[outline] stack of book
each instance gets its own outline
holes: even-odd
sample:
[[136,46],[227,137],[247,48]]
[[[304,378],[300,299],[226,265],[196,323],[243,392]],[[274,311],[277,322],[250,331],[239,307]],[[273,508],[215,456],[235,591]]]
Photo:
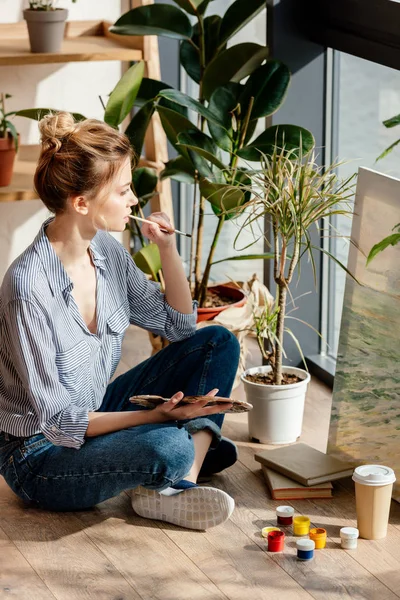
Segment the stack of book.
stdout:
[[294,445],[272,450],[263,450],[255,455],[255,460],[261,463],[264,476],[268,487],[274,500],[284,500],[308,498],[332,498],[332,481],[352,475],[354,466],[318,451],[302,442]]

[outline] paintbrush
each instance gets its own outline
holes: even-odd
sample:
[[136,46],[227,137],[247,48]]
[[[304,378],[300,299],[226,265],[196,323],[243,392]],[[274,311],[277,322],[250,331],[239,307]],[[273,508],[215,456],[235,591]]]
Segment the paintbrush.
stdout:
[[[137,215],[129,215],[130,218],[136,220],[146,223],[153,224],[159,224],[149,220],[136,216]],[[180,231],[181,230],[174,229],[174,233],[182,235],[191,238],[192,236],[193,235]],[[160,231],[166,233],[171,233],[167,230],[160,227]]]

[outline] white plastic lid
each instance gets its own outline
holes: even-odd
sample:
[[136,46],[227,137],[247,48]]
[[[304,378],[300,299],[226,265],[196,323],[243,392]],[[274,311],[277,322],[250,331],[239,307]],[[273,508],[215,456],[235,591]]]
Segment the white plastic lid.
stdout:
[[379,465],[363,465],[355,468],[352,478],[354,482],[369,486],[377,486],[391,484],[397,480],[394,471],[389,467]]
[[303,538],[296,541],[296,546],[298,550],[303,551],[310,551],[315,549],[315,541],[307,538]]
[[340,537],[344,539],[357,539],[359,536],[359,531],[357,528],[349,527],[344,527],[340,529]]
[[294,508],[290,506],[280,506],[276,508],[276,515],[282,517],[290,517],[294,515]]

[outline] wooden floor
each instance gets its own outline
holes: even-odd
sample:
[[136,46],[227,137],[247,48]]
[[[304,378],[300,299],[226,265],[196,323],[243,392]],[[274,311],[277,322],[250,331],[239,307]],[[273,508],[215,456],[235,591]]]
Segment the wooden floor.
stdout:
[[[226,472],[214,477],[214,485],[225,490],[235,498],[236,508],[229,522],[206,532],[194,532],[163,523],[141,519],[133,513],[127,493],[103,503],[92,510],[76,513],[51,513],[25,508],[0,477],[0,598],[21,600],[74,599],[117,600],[155,599],[162,600],[207,600],[211,599],[254,600],[357,599],[388,600],[400,598],[400,506],[393,502],[388,537],[379,541],[360,540],[357,551],[343,551],[339,544],[339,527],[355,524],[354,496],[351,480],[335,486],[333,500],[291,501],[297,513],[309,515],[314,526],[326,527],[329,536],[326,549],[317,551],[314,560],[307,563],[297,561],[295,555],[295,539],[288,535],[284,554],[269,554],[260,533],[262,526],[275,525],[275,508],[279,503],[270,500],[254,452],[265,446],[248,442],[246,415],[228,415],[224,424],[224,434],[232,438],[240,448],[240,460]],[[326,449],[331,391],[314,379],[308,396],[302,440],[321,450]],[[147,357],[150,351],[146,334],[133,328],[126,337],[119,373]],[[249,359],[249,364],[257,363],[258,357],[255,352]],[[238,388],[233,395],[243,398],[243,390]]]

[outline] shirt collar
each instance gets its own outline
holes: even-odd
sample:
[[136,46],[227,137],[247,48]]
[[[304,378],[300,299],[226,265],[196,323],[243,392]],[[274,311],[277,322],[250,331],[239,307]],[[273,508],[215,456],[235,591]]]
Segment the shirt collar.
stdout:
[[[67,274],[63,265],[51,244],[44,230],[55,217],[51,217],[42,224],[39,232],[34,241],[34,248],[38,255],[43,265],[51,290],[54,295],[60,292],[69,291],[73,288],[73,283]],[[93,262],[95,266],[103,270],[105,269],[104,262],[105,258],[99,251],[96,241],[97,232],[89,246]]]

